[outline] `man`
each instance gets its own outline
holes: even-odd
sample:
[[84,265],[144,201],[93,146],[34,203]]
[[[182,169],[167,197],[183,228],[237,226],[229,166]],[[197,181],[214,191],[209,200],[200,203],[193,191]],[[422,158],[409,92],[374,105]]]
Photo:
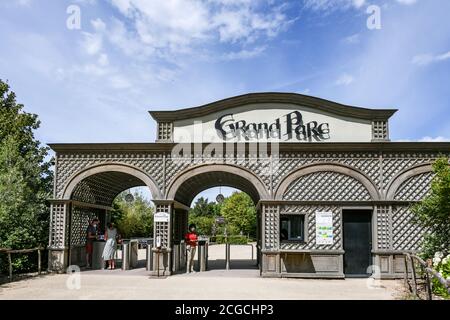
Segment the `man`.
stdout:
[[86,230],[86,264],[87,268],[91,268],[92,263],[93,243],[95,239],[96,241],[97,235],[97,226],[99,221],[96,217],[90,221],[88,226]]
[[197,242],[198,244],[198,236],[196,232],[196,225],[194,224],[190,224],[189,227],[189,231],[185,236],[186,247],[187,253],[187,264],[186,273],[193,272],[194,257],[195,257]]

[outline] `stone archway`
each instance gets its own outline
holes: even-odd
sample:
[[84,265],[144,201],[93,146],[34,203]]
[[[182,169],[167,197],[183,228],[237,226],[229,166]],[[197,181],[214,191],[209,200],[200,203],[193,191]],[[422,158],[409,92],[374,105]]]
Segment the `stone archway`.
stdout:
[[166,199],[172,200],[176,200],[186,205],[190,205],[189,200],[192,200],[196,194],[211,187],[221,185],[225,185],[238,188],[248,193],[252,198],[256,204],[259,200],[266,200],[270,198],[269,193],[260,178],[253,173],[246,169],[236,165],[224,164],[201,164],[203,165],[193,166],[177,174],[172,180],[167,188]]
[[396,193],[405,182],[409,179],[415,176],[418,176],[422,174],[429,173],[433,171],[432,164],[428,163],[420,164],[413,167],[408,168],[400,172],[392,179],[387,188],[386,195],[386,200],[394,200]]
[[[157,185],[153,180],[153,179],[140,169],[130,165],[113,163],[103,163],[87,168],[80,172],[78,172],[72,176],[64,189],[63,195],[63,199],[72,199],[74,193],[81,183],[87,179],[93,180],[96,178],[110,180],[114,181],[118,184],[118,188],[124,190],[131,187],[140,186],[147,186],[150,190],[153,199],[162,199],[162,194]],[[113,200],[117,194],[117,193],[111,195]],[[130,177],[130,179],[123,179],[126,177]]]
[[361,172],[352,167],[341,164],[333,163],[316,163],[312,164],[306,165],[292,172],[282,179],[275,191],[275,199],[282,200],[285,193],[289,186],[293,183],[298,179],[304,176],[316,173],[323,172],[334,172],[346,176],[353,178],[365,188],[369,194],[372,200],[380,200],[381,198],[380,194],[374,183],[366,176]]
[[[258,204],[260,200],[269,200],[269,193],[260,178],[250,171],[237,165],[221,164],[203,164],[190,167],[176,175],[169,184],[166,194],[166,201],[173,201],[175,204],[173,210],[172,221],[173,227],[172,242],[172,249],[175,251],[173,264],[176,266],[174,271],[179,271],[178,266],[184,265],[176,260],[178,259],[177,248],[183,238],[184,233],[187,229],[188,211],[194,197],[203,191],[216,186],[226,186],[236,188],[248,194],[257,208],[256,213],[257,222],[256,231],[257,243],[261,238],[261,232],[262,228],[261,217],[261,213],[258,209]],[[225,251],[223,254],[223,261],[215,261],[215,268],[225,269]],[[247,268],[256,270],[256,265],[251,262],[244,262],[242,261]],[[259,261],[259,247],[257,244],[256,253],[256,261]],[[254,248],[252,244],[252,253]],[[245,268],[242,264],[240,267]],[[185,207],[180,207],[180,204]]]
[[61,199],[51,201],[51,223],[59,228],[50,228],[50,239],[52,247],[52,254],[49,258],[49,262],[53,269],[60,270],[65,266],[73,264],[81,266],[85,263],[85,231],[89,220],[94,216],[99,218],[103,228],[110,219],[110,213],[114,199],[123,191],[135,187],[148,187],[153,200],[162,199],[162,194],[157,185],[150,176],[140,169],[130,165],[110,162],[97,164],[77,172],[70,177],[63,189],[63,195]]

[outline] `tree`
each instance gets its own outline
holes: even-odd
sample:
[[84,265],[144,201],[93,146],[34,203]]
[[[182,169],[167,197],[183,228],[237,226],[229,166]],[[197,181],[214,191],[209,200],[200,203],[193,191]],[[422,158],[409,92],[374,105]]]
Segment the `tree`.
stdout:
[[241,232],[245,235],[249,234],[252,238],[256,236],[256,229],[257,219],[256,210],[254,204],[252,200],[246,193],[242,192],[234,192],[231,196],[225,199],[222,205],[221,210],[221,215],[225,218],[227,225],[227,230],[229,234],[238,234]]
[[135,192],[133,195],[135,199],[130,203],[125,200],[125,195],[128,193],[122,193],[113,201],[112,222],[115,223],[119,232],[123,238],[142,237],[151,237],[153,234],[153,216],[154,210],[149,201],[139,192]]
[[[48,241],[49,208],[46,202],[51,196],[53,175],[50,169],[51,161],[47,160],[49,148],[41,146],[40,142],[34,138],[34,132],[40,125],[37,115],[28,113],[23,111],[24,105],[16,103],[16,96],[7,83],[0,80],[0,247],[4,247],[16,249],[32,248],[41,245],[45,246]],[[27,256],[20,256],[14,262],[14,268],[18,271],[29,269],[31,265]]]
[[221,211],[217,209],[219,205],[214,202],[209,202],[207,198],[199,197],[201,198],[198,198],[194,206],[190,211],[190,214],[194,216],[205,216],[218,215]]
[[206,199],[200,196],[197,200],[193,208],[189,212],[189,224],[193,223],[196,225],[198,233],[204,235],[211,235],[213,232],[213,227],[215,223],[215,218],[219,215],[220,211],[220,206],[214,202],[210,202]]
[[414,221],[423,228],[426,232],[425,238],[423,244],[422,253],[425,258],[432,258],[436,252],[441,252],[445,256],[449,253],[450,243],[450,172],[449,159],[444,157],[437,160],[433,165],[433,170],[435,174],[431,184],[431,191],[423,200],[412,207],[412,211],[414,214]]

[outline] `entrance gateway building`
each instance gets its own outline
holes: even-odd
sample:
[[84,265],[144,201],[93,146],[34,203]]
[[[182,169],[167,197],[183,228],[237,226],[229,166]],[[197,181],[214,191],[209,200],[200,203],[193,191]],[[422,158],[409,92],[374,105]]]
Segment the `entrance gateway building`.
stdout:
[[258,219],[258,258],[261,275],[269,277],[299,277],[342,278],[347,276],[367,274],[369,265],[378,266],[382,278],[402,277],[404,251],[418,251],[423,232],[411,222],[410,206],[428,193],[433,175],[432,164],[437,157],[450,155],[450,143],[389,142],[389,119],[398,110],[390,109],[369,109],[349,106],[309,96],[289,93],[253,93],[226,99],[197,107],[172,111],[149,111],[157,123],[157,141],[152,143],[49,144],[56,154],[54,192],[51,207],[49,269],[62,272],[69,265],[84,265],[85,230],[90,217],[98,216],[103,224],[109,220],[113,200],[121,191],[138,186],[147,186],[150,190],[158,217],[154,224],[154,239],[158,237],[165,252],[158,265],[153,264],[153,272],[169,275],[179,267],[179,250],[173,250],[175,244],[179,244],[187,227],[188,211],[192,201],[199,192],[215,186],[231,186],[246,192],[256,204]]

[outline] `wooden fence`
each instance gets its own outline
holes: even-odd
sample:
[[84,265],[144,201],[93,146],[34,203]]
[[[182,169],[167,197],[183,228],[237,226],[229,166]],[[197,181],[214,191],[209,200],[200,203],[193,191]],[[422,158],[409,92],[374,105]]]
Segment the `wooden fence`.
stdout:
[[0,254],[2,253],[7,254],[8,258],[9,270],[9,280],[12,281],[13,279],[13,275],[12,256],[14,254],[19,254],[32,253],[36,251],[37,251],[38,255],[38,272],[39,276],[41,273],[42,257],[42,253],[45,249],[46,248],[39,247],[38,248],[14,250],[6,248],[0,248]]
[[[431,265],[424,261],[419,257],[415,255],[408,253],[404,253],[405,269],[405,273],[404,278],[406,286],[413,295],[418,299],[431,300],[434,298],[432,293],[433,287],[432,279],[434,278],[438,279],[438,280],[447,291],[450,295],[450,281],[445,279],[437,272],[431,268]],[[425,292],[425,297],[421,296],[422,292],[421,288],[423,288]]]

